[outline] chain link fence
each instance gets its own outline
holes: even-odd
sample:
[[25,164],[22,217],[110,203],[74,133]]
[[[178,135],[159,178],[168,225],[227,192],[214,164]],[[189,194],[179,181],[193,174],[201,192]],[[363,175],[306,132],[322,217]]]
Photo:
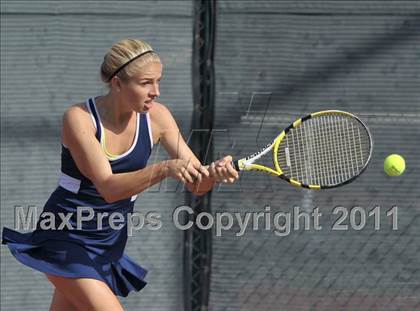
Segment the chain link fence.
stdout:
[[[279,2],[261,1],[256,4],[232,1],[219,1],[216,61],[216,128],[221,129],[215,143],[218,154],[231,153],[237,156],[248,154],[270,142],[274,135],[297,118],[312,112],[327,109],[347,110],[360,116],[371,130],[374,142],[374,153],[367,171],[356,181],[342,188],[320,191],[296,189],[281,181],[256,173],[244,173],[239,183],[229,187],[223,186],[213,193],[212,214],[227,212],[235,217],[232,229],[223,231],[213,239],[210,310],[418,310],[420,306],[420,197],[419,192],[420,162],[418,157],[420,136],[420,64],[419,60],[420,8],[418,2],[404,1],[283,1]],[[407,164],[406,174],[397,178],[388,177],[383,171],[383,160],[389,153],[399,153],[405,157]],[[246,213],[250,215],[245,228]],[[222,218],[227,225],[227,217]]]

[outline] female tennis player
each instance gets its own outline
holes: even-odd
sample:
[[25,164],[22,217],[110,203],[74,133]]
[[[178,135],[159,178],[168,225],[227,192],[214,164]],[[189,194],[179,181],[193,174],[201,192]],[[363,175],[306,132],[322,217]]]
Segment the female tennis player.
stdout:
[[[46,224],[41,217],[34,232],[23,234],[7,228],[3,229],[3,244],[7,244],[14,256],[22,263],[44,273],[55,288],[50,310],[113,310],[123,310],[117,296],[126,297],[130,291],[138,291],[144,287],[146,271],[124,253],[127,237],[127,214],[132,212],[137,194],[168,177],[184,182],[192,193],[201,195],[209,191],[216,182],[232,183],[239,177],[232,164],[232,158],[228,156],[214,162],[208,167],[201,164],[182,138],[177,125],[169,110],[162,104],[155,101],[159,94],[159,84],[162,74],[162,62],[150,45],[141,40],[125,39],[113,45],[105,57],[101,69],[102,80],[110,86],[107,95],[89,98],[86,102],[71,106],[63,115],[61,175],[58,186],[44,206],[44,211],[62,221],[63,227],[48,231],[42,227]],[[152,164],[146,165],[153,146],[159,140],[172,159]],[[114,212],[124,215],[123,228],[118,230],[111,226],[111,217]],[[77,216],[78,207],[90,207],[92,214],[86,209]],[[102,227],[98,227],[100,211]]]

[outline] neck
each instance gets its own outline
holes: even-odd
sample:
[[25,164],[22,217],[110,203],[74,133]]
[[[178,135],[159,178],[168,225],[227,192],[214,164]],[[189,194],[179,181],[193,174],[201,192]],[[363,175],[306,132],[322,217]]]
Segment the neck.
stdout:
[[97,100],[97,106],[102,120],[115,126],[122,125],[126,124],[131,118],[133,114],[133,111],[128,109],[123,103],[120,98],[119,98],[111,90],[108,94],[102,97]]

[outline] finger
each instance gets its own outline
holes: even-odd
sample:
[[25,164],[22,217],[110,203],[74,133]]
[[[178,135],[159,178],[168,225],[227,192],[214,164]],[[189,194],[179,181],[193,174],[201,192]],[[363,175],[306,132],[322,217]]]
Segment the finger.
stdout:
[[209,170],[210,176],[215,177],[217,174],[216,170],[216,166],[215,162],[212,162],[209,167]]
[[239,177],[239,175],[235,168],[231,165],[233,164],[229,164],[228,166],[227,164],[227,170],[231,178],[232,177],[236,179],[240,178]]
[[218,169],[213,169],[215,170],[211,170],[211,176],[214,180],[215,179],[216,182],[220,182],[222,181],[222,177],[219,174],[217,170]]
[[188,183],[194,183],[194,180],[188,171],[189,170],[184,170],[183,173],[183,177],[186,181]]
[[228,173],[227,175],[227,171],[224,167],[218,168],[220,167],[216,168],[217,174],[218,177],[224,182],[223,180],[225,180],[230,177]]
[[199,169],[201,168],[201,164],[195,165],[191,163],[187,166],[187,170],[190,175],[193,178],[193,182],[197,182],[195,181],[201,182],[202,179],[202,175]]
[[200,162],[194,162],[193,164],[192,162],[192,167],[196,170],[201,174],[208,177],[209,175],[209,173],[207,169],[202,165],[201,164]]
[[228,155],[229,156],[226,156],[222,159],[226,160],[224,161],[228,163],[233,161],[233,160],[232,156]]
[[226,156],[224,157],[220,160],[219,161],[220,166],[225,166],[227,164],[231,163],[233,161],[232,156]]
[[206,166],[200,166],[199,170],[200,174],[205,175],[203,176],[209,177],[210,175],[209,171],[207,171],[209,170],[204,167]]
[[230,174],[227,168],[227,164],[228,165],[227,163],[225,166],[218,168],[219,174],[225,178],[232,177],[228,175],[230,175]]
[[220,158],[222,159],[217,159],[219,160],[215,161],[215,163],[217,167],[221,167],[225,166],[227,162],[225,158]]
[[196,179],[200,178],[201,180],[201,175],[200,171],[196,169],[193,165],[189,165],[187,169],[189,174]]
[[202,179],[203,178],[201,173],[198,173],[195,177],[195,182],[197,183],[201,183]]
[[215,168],[216,176],[221,177],[223,176],[223,168],[221,167],[217,167]]
[[198,170],[200,168],[201,164],[200,162],[191,162],[193,161],[189,162],[189,165],[193,167]]
[[176,176],[177,178],[177,179],[183,183],[186,183],[186,181],[182,174],[180,173]]

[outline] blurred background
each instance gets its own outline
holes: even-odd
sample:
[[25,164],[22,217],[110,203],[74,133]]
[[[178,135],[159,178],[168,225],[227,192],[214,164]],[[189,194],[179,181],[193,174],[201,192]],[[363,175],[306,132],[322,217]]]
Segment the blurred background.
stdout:
[[[310,213],[317,206],[321,213],[320,230],[299,228],[282,237],[269,230],[248,228],[243,236],[237,237],[238,224],[218,238],[213,231],[181,231],[174,226],[171,217],[176,206],[198,202],[172,181],[165,181],[141,194],[135,206],[138,212],[156,211],[161,214],[162,227],[159,231],[139,230],[129,240],[126,252],[149,271],[147,288],[121,301],[128,310],[420,310],[420,7],[420,1],[203,1],[1,1],[1,226],[14,227],[14,207],[37,206],[39,213],[57,183],[60,166],[60,135],[61,117],[67,106],[107,92],[99,77],[99,68],[108,47],[124,38],[139,38],[149,42],[162,58],[164,66],[160,100],[172,111],[184,136],[198,155],[211,146],[211,159],[228,154],[236,156],[246,155],[270,141],[276,133],[296,118],[315,111],[327,109],[347,110],[360,116],[371,130],[375,146],[371,163],[361,178],[345,187],[323,191],[297,189],[272,178],[252,173],[243,174],[237,184],[218,187],[197,205],[211,212],[262,212],[270,205],[270,212],[292,212],[295,205]],[[53,289],[42,274],[18,263],[3,244],[1,248],[1,310],[48,310]],[[348,217],[343,221],[350,229],[341,231],[331,230],[341,214],[333,214],[338,205],[351,212],[357,206],[366,214],[366,225],[358,230],[352,227]],[[383,160],[390,152],[405,156],[407,167],[404,176],[392,178],[383,173]],[[190,133],[204,129],[213,129],[212,140],[197,141]],[[149,164],[168,157],[159,145],[154,148]],[[396,205],[397,229],[387,214]],[[367,214],[378,205],[380,209],[379,220]]]

